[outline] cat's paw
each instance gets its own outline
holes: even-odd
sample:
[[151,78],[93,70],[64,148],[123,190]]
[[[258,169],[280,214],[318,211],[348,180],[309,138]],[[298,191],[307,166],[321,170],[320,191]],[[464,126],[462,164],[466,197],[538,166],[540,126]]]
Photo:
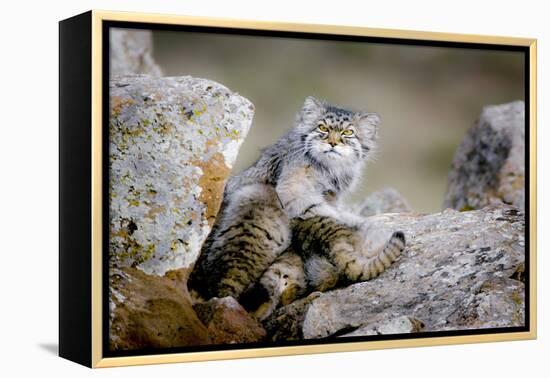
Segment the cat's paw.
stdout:
[[397,258],[402,253],[405,248],[406,244],[406,240],[405,235],[402,231],[394,231],[388,243],[387,249],[388,248],[392,249],[394,254]]
[[316,299],[322,295],[322,292],[320,291],[315,291],[311,293],[306,297],[306,301],[309,302],[310,302]]
[[396,239],[400,241],[403,245],[404,246],[406,245],[406,241],[405,234],[401,231],[394,231],[392,235],[392,239]]

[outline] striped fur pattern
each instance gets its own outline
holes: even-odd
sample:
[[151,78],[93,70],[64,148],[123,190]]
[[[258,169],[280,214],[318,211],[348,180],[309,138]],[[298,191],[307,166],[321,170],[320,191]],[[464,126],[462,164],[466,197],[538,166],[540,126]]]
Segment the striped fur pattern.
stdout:
[[398,257],[404,247],[405,241],[402,233],[380,232],[362,217],[347,209],[343,200],[353,189],[360,179],[365,162],[371,158],[375,149],[379,119],[375,113],[354,112],[308,97],[297,117],[296,125],[273,145],[265,149],[256,163],[239,174],[231,177],[226,184],[222,206],[213,229],[204,245],[188,283],[190,289],[203,298],[233,296],[260,320],[266,318],[277,306],[286,304],[312,290],[326,291],[344,282],[355,282],[376,277]]
[[392,233],[387,241],[378,249],[372,250],[364,238],[361,229],[347,226],[330,217],[316,216],[304,220],[300,219],[293,220],[291,226],[293,233],[293,247],[301,252],[303,258],[306,262],[305,271],[309,291],[325,291],[343,283],[351,283],[369,280],[375,278],[387,269],[401,254],[405,246],[405,238],[403,233],[399,231]]
[[279,305],[283,306],[289,304],[306,293],[306,280],[304,266],[301,255],[297,253],[290,247],[278,257],[265,272],[257,283],[244,293],[240,300],[241,304],[258,319],[263,320],[275,310]]
[[[367,235],[373,232],[366,227],[352,227],[345,225],[331,217],[314,216],[305,219],[297,218],[291,220],[292,244],[266,271],[261,278],[241,299],[241,304],[258,319],[263,320],[268,316],[280,305],[286,305],[305,294],[317,291],[323,292],[347,284],[369,280],[377,277],[399,258],[405,246],[405,236],[401,231],[394,232],[378,246]],[[376,234],[385,233],[380,229],[376,229]]]
[[272,186],[261,184],[251,184],[236,191],[219,216],[214,229],[211,233],[212,237],[207,240],[191,274],[188,283],[189,288],[195,291],[204,298],[231,296],[238,299],[244,290],[259,279],[262,274],[290,244],[289,220],[280,205],[276,193]]

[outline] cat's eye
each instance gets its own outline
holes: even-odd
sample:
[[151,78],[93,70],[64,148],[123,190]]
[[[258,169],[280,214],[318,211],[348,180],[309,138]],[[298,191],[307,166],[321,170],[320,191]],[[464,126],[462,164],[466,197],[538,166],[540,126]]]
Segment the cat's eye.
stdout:
[[329,128],[324,125],[320,125],[318,128],[318,130],[325,133],[329,131],[328,129]]
[[354,134],[354,131],[351,129],[346,129],[348,130],[344,130],[342,133],[342,135],[346,136],[350,136]]

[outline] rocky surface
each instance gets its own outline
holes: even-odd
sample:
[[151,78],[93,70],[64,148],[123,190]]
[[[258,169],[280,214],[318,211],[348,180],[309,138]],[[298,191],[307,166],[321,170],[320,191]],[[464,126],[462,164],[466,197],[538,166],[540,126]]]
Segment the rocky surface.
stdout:
[[406,199],[394,188],[385,188],[381,190],[374,192],[367,196],[360,206],[360,214],[366,217],[386,213],[406,213],[412,211]]
[[315,293],[278,310],[263,323],[271,340],[313,339],[344,335],[348,336],[378,334],[520,326],[524,325],[524,284],[521,280],[525,250],[525,215],[517,208],[502,204],[475,211],[461,212],[449,209],[441,213],[429,215],[407,214],[382,214],[373,218],[395,229],[403,230],[406,235],[408,246],[398,262],[376,279],[320,294]]
[[525,106],[522,100],[507,104],[485,107],[478,122],[468,132],[456,152],[449,175],[449,183],[444,203],[444,208],[453,208],[459,210],[466,210],[479,209],[489,204],[502,202],[513,205],[523,210],[525,206]]
[[213,344],[228,344],[258,342],[262,340],[267,334],[260,323],[249,315],[233,297],[226,297],[224,298],[213,298],[206,302],[196,304],[194,308],[199,318],[207,328]]
[[[188,273],[215,219],[223,193],[224,185],[253,117],[253,104],[216,82],[188,77],[160,78],[152,67],[149,76],[114,76],[110,84],[110,264],[109,279],[110,301],[110,350],[120,350],[222,344],[412,333],[417,332],[521,326],[525,320],[524,258],[525,254],[524,180],[523,103],[519,102],[485,109],[478,124],[468,132],[453,161],[446,204],[459,210],[482,209],[462,212],[450,209],[438,214],[424,215],[412,213],[407,201],[394,189],[386,189],[372,194],[361,204],[361,213],[394,229],[405,231],[407,248],[399,260],[378,278],[323,293],[314,293],[279,309],[261,324],[250,316],[233,298],[216,298],[193,305],[185,284]],[[144,38],[141,43],[151,37],[135,35],[123,39]],[[146,69],[133,67],[127,73]]]
[[110,72],[111,76],[120,75],[141,74],[145,74],[153,76],[161,76],[162,72],[159,66],[155,63],[152,55],[153,51],[153,39],[151,31],[119,28],[112,28],[110,31]]
[[207,328],[203,325],[193,310],[190,297],[185,286],[181,284],[185,277],[180,277],[177,271],[166,277],[148,275],[135,268],[112,269],[110,273],[109,287],[110,295],[110,331],[109,344],[110,350],[128,350],[148,348],[165,348],[192,345],[201,345],[210,344],[210,339]]
[[395,317],[390,315],[382,320],[362,326],[351,332],[343,334],[339,337],[346,337],[367,336],[389,334],[400,334],[420,332],[424,329],[424,324],[417,319],[406,316],[399,316]]
[[254,109],[249,101],[216,82],[189,77],[157,78],[146,76],[113,77],[110,83],[110,148],[109,152],[110,178],[110,262],[113,267],[135,266],[147,273],[161,275],[171,270],[189,267],[195,260],[215,218],[222,198],[225,181],[235,160],[239,148],[251,125]]
[[204,345],[235,344],[257,342],[265,339],[266,333],[261,324],[250,316],[235,299],[228,297],[219,299],[215,298],[210,301],[193,305],[185,284],[187,270],[170,271],[165,276],[149,275],[135,268],[111,269],[109,282],[110,300],[110,319],[109,346],[112,351]]

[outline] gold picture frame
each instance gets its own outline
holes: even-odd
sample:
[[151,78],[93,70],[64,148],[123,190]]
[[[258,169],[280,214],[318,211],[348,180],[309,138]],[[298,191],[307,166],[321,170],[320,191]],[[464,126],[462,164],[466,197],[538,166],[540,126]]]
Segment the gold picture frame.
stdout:
[[[60,23],[60,113],[61,163],[60,298],[60,356],[91,367],[106,367],[273,356],[459,344],[535,339],[537,334],[536,281],[536,231],[537,227],[536,134],[537,111],[536,68],[537,43],[536,39],[398,30],[331,25],[286,23],[138,13],[117,12],[94,10]],[[105,167],[104,108],[108,103],[105,98],[104,56],[106,49],[104,30],[107,22],[173,25],[301,33],[366,37],[385,39],[487,45],[515,46],[524,48],[527,55],[527,77],[528,99],[526,113],[529,139],[528,152],[528,220],[528,263],[529,281],[527,297],[528,330],[517,332],[380,340],[324,344],[261,347],[250,349],[234,349],[111,357],[105,357],[103,334],[107,323],[104,317],[104,263],[105,259],[104,242],[104,171]],[[77,170],[81,170],[77,187],[71,189],[65,180],[73,174],[78,176]],[[81,140],[87,149],[78,151],[68,145],[68,140]],[[84,156],[88,165],[71,165],[70,156]],[[77,214],[68,208],[78,202],[85,211]],[[72,61],[81,68],[70,67]]]

